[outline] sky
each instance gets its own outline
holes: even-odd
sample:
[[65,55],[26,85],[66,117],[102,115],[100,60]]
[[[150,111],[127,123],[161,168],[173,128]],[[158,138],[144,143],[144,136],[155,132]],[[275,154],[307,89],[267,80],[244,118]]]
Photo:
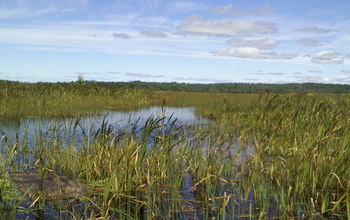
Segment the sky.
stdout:
[[80,76],[87,80],[106,81],[129,81],[207,83],[228,83],[232,82],[255,83],[302,83],[306,82],[350,84],[350,0],[344,0],[216,0],[53,0],[0,0],[0,79],[30,82],[40,82],[75,81]]

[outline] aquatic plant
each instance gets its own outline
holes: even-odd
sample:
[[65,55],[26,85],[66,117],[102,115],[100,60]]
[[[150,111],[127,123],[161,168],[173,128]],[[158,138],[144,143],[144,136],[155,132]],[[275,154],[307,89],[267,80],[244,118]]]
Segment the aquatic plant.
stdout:
[[[33,137],[24,132],[11,139],[4,134],[1,139],[0,196],[4,218],[16,218],[16,212],[38,214],[40,210],[62,218],[126,218],[130,219],[177,218],[218,218],[222,219],[243,218],[293,218],[297,217],[350,218],[350,146],[349,95],[319,94],[226,94],[212,93],[156,92],[152,96],[137,90],[111,90],[104,88],[91,88],[85,85],[71,86],[44,85],[45,89],[40,89],[35,85],[16,85],[12,88],[1,88],[1,110],[3,117],[30,116],[25,106],[30,107],[37,116],[62,116],[91,113],[102,107],[113,107],[117,108],[147,105],[153,103],[174,106],[195,106],[198,114],[211,119],[213,123],[206,125],[178,125],[175,119],[151,117],[142,124],[131,124],[123,129],[116,129],[104,120],[97,129],[81,127],[79,119],[73,120],[66,128],[62,125],[52,126],[49,131],[39,129]],[[10,177],[12,171],[37,170],[42,173],[54,171],[73,179],[78,179],[90,186],[92,190],[84,196],[65,200],[47,201],[39,194],[26,207],[18,208],[26,202],[16,191]],[[18,107],[22,101],[24,106]]]

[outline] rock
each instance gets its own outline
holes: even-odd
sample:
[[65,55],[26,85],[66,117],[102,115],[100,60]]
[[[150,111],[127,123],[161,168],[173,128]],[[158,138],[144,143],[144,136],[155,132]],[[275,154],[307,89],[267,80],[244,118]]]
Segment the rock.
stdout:
[[11,178],[18,188],[21,193],[25,194],[31,199],[35,199],[40,194],[41,188],[44,195],[45,200],[54,200],[74,198],[84,195],[87,191],[87,186],[83,183],[76,180],[72,180],[64,176],[54,173],[56,172],[48,171],[41,178],[41,174],[37,172],[18,172],[10,174]]

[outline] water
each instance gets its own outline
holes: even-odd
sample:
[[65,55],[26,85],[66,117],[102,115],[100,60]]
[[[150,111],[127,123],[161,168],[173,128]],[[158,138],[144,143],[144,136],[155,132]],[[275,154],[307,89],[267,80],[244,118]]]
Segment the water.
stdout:
[[[39,132],[37,131],[49,132],[60,127],[61,132],[68,129],[78,126],[83,129],[92,129],[96,130],[101,127],[102,123],[105,122],[114,129],[122,129],[130,125],[143,126],[149,117],[159,118],[166,117],[166,120],[173,120],[177,119],[176,123],[180,125],[186,124],[201,123],[206,124],[208,120],[198,117],[195,113],[195,109],[191,107],[168,107],[164,109],[159,106],[151,106],[151,107],[138,110],[128,111],[104,110],[95,115],[72,118],[58,118],[54,119],[38,118],[24,118],[5,120],[0,120],[0,131],[2,135],[5,135],[9,138],[13,138],[17,136],[22,136],[25,134],[28,136],[34,136]],[[75,123],[79,121],[79,125]]]
[[94,140],[94,136],[102,132],[111,132],[113,137],[122,136],[127,133],[132,133],[136,139],[142,134],[143,129],[149,118],[154,120],[161,119],[159,123],[162,127],[153,131],[148,140],[149,144],[153,143],[158,132],[166,132],[171,133],[179,127],[185,127],[188,129],[187,125],[202,124],[207,124],[208,120],[198,117],[195,113],[195,109],[190,107],[170,107],[164,108],[160,106],[152,106],[144,109],[125,111],[103,110],[96,114],[88,116],[65,118],[22,118],[0,121],[0,152],[4,155],[8,155],[12,148],[17,143],[21,146],[25,146],[25,151],[23,155],[17,154],[18,171],[22,171],[31,170],[36,157],[35,155],[41,145],[54,145],[53,142],[58,141],[61,146],[66,147],[72,145],[79,149],[85,144]]
[[[173,132],[172,126],[183,126],[186,130],[188,125],[209,124],[208,120],[198,117],[195,113],[195,109],[190,107],[169,107],[165,109],[159,106],[152,106],[152,107],[131,111],[126,111],[104,110],[94,115],[81,117],[71,118],[48,119],[42,118],[24,118],[13,120],[6,120],[0,121],[0,131],[4,140],[5,136],[9,141],[0,141],[0,149],[6,149],[5,144],[17,142],[21,144],[26,141],[30,145],[35,146],[38,138],[45,137],[39,143],[47,143],[51,140],[60,139],[61,143],[69,145],[72,141],[76,142],[76,148],[82,143],[81,136],[92,136],[101,129],[105,125],[114,131],[122,133],[129,129],[142,133],[142,128],[150,117],[156,118],[164,118],[161,123],[164,125],[162,132]],[[184,176],[182,191],[182,195],[185,202],[183,204],[189,212],[181,216],[181,219],[195,219],[204,217],[204,212],[193,202],[199,199],[192,188],[195,185],[190,174]],[[233,142],[222,143],[222,154],[230,149],[232,155],[238,154],[236,153],[237,144]],[[44,214],[45,218],[51,218],[58,215],[53,207],[45,206],[45,210]],[[28,164],[33,164],[34,160],[30,157],[26,158],[18,158],[17,162],[24,167]],[[35,219],[36,216],[26,213],[16,215],[18,219],[22,218]],[[26,200],[22,205],[26,210],[30,210],[31,201]],[[248,202],[240,201],[240,205],[249,206],[252,202],[252,198],[248,198]],[[230,206],[229,209],[235,212],[240,208]],[[230,189],[223,189],[229,193],[238,194],[240,192],[230,192]],[[207,148],[206,142],[203,142],[203,148]],[[152,145],[152,139],[148,142]],[[24,171],[20,167],[18,171]],[[35,147],[31,151],[35,152]],[[30,170],[30,168],[24,170]]]
[[[8,155],[9,146],[12,147],[17,141],[21,145],[26,144],[33,147],[27,150],[35,153],[37,143],[47,143],[51,140],[59,140],[67,145],[75,140],[77,148],[82,141],[81,136],[92,136],[97,132],[105,125],[117,133],[125,132],[126,129],[132,129],[141,132],[143,127],[149,118],[159,119],[163,119],[160,124],[166,125],[162,129],[166,130],[168,125],[175,126],[180,126],[198,124],[207,124],[208,120],[198,117],[195,113],[195,109],[190,107],[170,107],[164,108],[160,106],[153,106],[143,109],[126,111],[104,110],[94,115],[71,118],[23,118],[4,120],[0,120],[0,150],[4,155]],[[26,165],[35,163],[34,156],[30,153],[25,157],[17,159],[19,166],[18,171],[29,171],[32,169]],[[58,215],[55,210],[46,205],[44,214],[45,218],[53,218]],[[24,212],[19,212],[16,217],[20,219],[24,218],[35,219],[35,214],[26,211]],[[25,210],[30,210],[32,201],[26,200],[20,204]],[[37,138],[41,138],[40,142]]]
[[160,122],[165,125],[165,129],[170,125],[180,126],[198,124],[207,124],[208,120],[198,117],[195,113],[195,108],[191,107],[168,107],[164,108],[160,106],[152,106],[147,108],[136,110],[123,111],[109,110],[103,110],[96,114],[87,116],[64,118],[20,118],[0,121],[0,152],[7,153],[2,150],[6,149],[6,145],[10,146],[17,142],[24,145],[34,146],[45,138],[47,143],[51,140],[59,140],[63,146],[69,146],[73,141],[77,148],[82,145],[82,137],[88,137],[92,138],[103,127],[113,130],[115,136],[129,131],[138,134],[142,133],[142,128],[150,117],[155,119],[162,118],[164,119]]

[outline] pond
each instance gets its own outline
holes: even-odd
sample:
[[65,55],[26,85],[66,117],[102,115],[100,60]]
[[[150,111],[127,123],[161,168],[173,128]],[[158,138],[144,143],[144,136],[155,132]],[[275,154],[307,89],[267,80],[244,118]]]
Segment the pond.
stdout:
[[106,109],[94,114],[86,116],[62,118],[21,118],[5,120],[0,120],[0,152],[7,154],[2,150],[6,149],[5,145],[12,145],[17,142],[23,145],[27,145],[34,146],[43,141],[50,142],[50,140],[55,140],[59,139],[63,146],[67,146],[73,143],[77,148],[81,147],[84,137],[89,136],[90,139],[104,128],[107,128],[114,132],[114,136],[120,134],[127,132],[135,132],[137,136],[142,133],[143,128],[146,124],[148,119],[163,119],[158,123],[163,125],[163,129],[185,126],[196,125],[204,125],[208,123],[208,120],[197,116],[193,107],[173,107],[151,106],[150,107],[136,110],[121,111],[110,109]]
[[25,134],[32,137],[36,135],[40,131],[48,131],[54,128],[60,127],[61,131],[69,129],[77,125],[78,122],[80,128],[85,129],[92,129],[96,130],[101,127],[102,123],[106,123],[114,129],[122,129],[130,125],[143,126],[149,117],[160,118],[165,117],[166,120],[173,120],[177,119],[177,124],[181,125],[188,124],[205,124],[209,121],[200,117],[195,114],[195,108],[191,107],[168,107],[164,108],[160,106],[151,106],[151,107],[135,110],[124,111],[110,110],[105,109],[96,114],[78,117],[49,119],[45,118],[23,118],[4,120],[0,120],[0,130],[1,134],[11,138]]
[[[165,169],[170,169],[168,186],[155,182],[151,193],[160,197],[151,197],[147,199],[159,206],[160,210],[159,216],[176,215],[181,219],[192,219],[220,215],[229,215],[223,219],[230,219],[230,217],[251,211],[253,200],[252,194],[248,192],[246,199],[240,199],[241,192],[226,181],[211,179],[206,184],[213,184],[211,190],[205,185],[199,184],[201,172],[195,173],[191,167],[201,162],[204,170],[220,164],[227,167],[227,172],[222,178],[230,178],[234,177],[233,165],[245,157],[237,144],[235,136],[228,136],[225,140],[217,137],[219,133],[211,132],[204,128],[211,122],[196,115],[194,107],[172,107],[150,106],[152,107],[130,111],[104,110],[94,115],[72,118],[47,119],[43,118],[24,118],[13,120],[4,120],[0,122],[0,129],[2,136],[0,147],[6,158],[14,151],[18,153],[11,158],[11,168],[7,168],[9,173],[14,172],[37,172],[39,166],[38,161],[42,163],[51,163],[49,158],[54,157],[58,160],[54,153],[57,147],[60,152],[64,152],[64,149],[73,145],[76,151],[84,151],[89,144],[94,144],[89,138],[97,140],[94,146],[98,148],[101,143],[111,144],[115,136],[122,135],[119,146],[131,147],[134,140],[142,147],[146,143],[149,152],[146,164],[155,160],[152,154],[171,158],[168,162],[162,160],[158,163],[167,163]],[[24,218],[35,219],[35,214],[24,211],[31,209],[32,200],[26,200],[20,205],[25,208],[22,214],[17,214],[17,218]],[[93,203],[87,202],[77,203],[74,208],[80,207],[75,215],[85,209],[83,217],[88,217],[84,214],[93,212],[96,208],[86,208],[98,201],[99,197]],[[44,216],[49,218],[55,215],[69,219],[67,214],[62,215],[48,203],[44,207]],[[145,200],[147,192],[141,189],[131,191],[138,196],[138,200]],[[148,218],[154,209],[139,211],[140,218]],[[225,207],[221,210],[212,212],[204,205],[203,201],[207,201],[212,207]],[[129,201],[131,206],[127,205],[127,210],[133,210],[136,203]],[[120,204],[124,205],[129,198],[125,196],[126,201],[122,200]],[[122,155],[126,152],[122,149],[117,149]],[[218,198],[212,201],[207,199],[211,197]],[[221,171],[213,169],[214,174]],[[130,143],[125,145],[124,138]],[[95,162],[103,162],[104,158],[100,160]],[[223,200],[228,203],[223,206]],[[146,142],[142,139],[147,136]],[[122,162],[118,167],[123,167]],[[172,193],[170,188],[175,188]],[[128,158],[134,158],[133,154]],[[154,174],[153,178],[159,178]],[[134,134],[125,134],[129,132]],[[146,174],[137,174],[141,176]]]

